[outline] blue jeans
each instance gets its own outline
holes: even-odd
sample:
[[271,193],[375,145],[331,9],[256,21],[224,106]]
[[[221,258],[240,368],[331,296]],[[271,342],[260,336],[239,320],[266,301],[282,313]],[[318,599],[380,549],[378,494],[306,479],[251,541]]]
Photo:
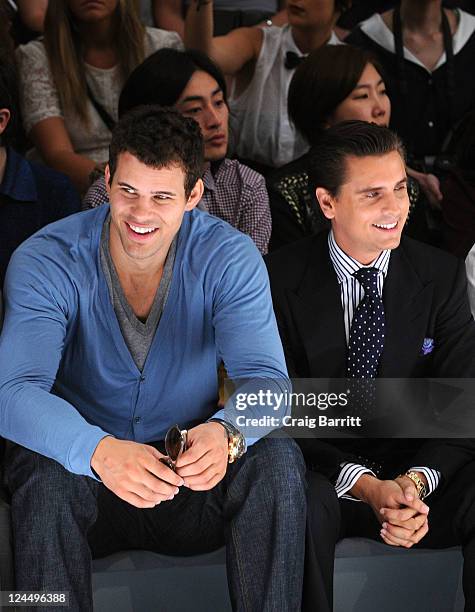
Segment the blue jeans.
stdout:
[[19,446],[12,446],[6,460],[6,481],[12,495],[12,516],[17,590],[69,591],[69,610],[92,611],[91,559],[127,549],[144,549],[172,555],[190,555],[208,552],[226,544],[229,588],[233,610],[251,612],[300,611],[303,574],[306,504],[305,466],[299,449],[292,439],[267,439],[257,441],[238,462],[229,465],[225,478],[209,492],[194,492],[183,487],[175,498],[152,509],[138,509],[121,500],[103,485],[91,478],[70,473],[57,462]]

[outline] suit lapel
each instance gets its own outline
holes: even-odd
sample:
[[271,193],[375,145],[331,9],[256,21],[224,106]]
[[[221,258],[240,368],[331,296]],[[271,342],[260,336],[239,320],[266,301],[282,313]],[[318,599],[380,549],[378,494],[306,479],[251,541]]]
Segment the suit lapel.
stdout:
[[345,375],[347,352],[340,290],[336,275],[329,256],[327,240],[327,234],[323,232],[313,244],[308,257],[306,270],[301,282],[296,291],[288,290],[288,299],[300,337],[304,346],[309,366],[309,377],[339,377]]
[[379,377],[396,377],[411,376],[413,366],[421,351],[425,335],[428,329],[428,320],[432,298],[433,283],[424,284],[415,271],[407,255],[402,241],[401,246],[392,252],[387,277],[384,284],[383,299],[385,311],[386,327],[385,347],[381,359]]

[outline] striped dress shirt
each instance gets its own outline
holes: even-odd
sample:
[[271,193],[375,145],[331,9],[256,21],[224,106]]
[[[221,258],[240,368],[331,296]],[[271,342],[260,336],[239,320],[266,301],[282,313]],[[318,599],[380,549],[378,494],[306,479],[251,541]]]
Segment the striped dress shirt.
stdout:
[[[333,230],[329,232],[328,240],[330,257],[339,283],[343,310],[346,341],[348,345],[352,320],[355,312],[364,296],[364,288],[353,275],[359,269],[365,267],[373,267],[379,269],[377,280],[379,293],[382,298],[384,282],[387,275],[391,252],[390,250],[385,250],[370,264],[364,266],[343,251],[337,244],[334,237]],[[367,473],[375,475],[373,471],[364,465],[350,462],[341,464],[341,470],[336,482],[335,487],[338,497],[355,500],[348,492],[354,485],[362,474]],[[440,480],[440,472],[436,470],[422,466],[414,466],[409,469],[425,474],[428,483],[427,494],[432,493],[438,485]]]

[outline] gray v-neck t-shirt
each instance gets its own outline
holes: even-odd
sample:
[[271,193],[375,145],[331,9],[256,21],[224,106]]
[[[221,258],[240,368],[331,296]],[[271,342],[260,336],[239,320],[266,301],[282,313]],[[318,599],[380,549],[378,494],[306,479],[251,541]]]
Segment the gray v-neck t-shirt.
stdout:
[[101,236],[100,256],[102,268],[105,276],[114,310],[125,342],[138,369],[142,371],[166,302],[170,288],[175,258],[177,237],[173,241],[168,252],[160,282],[149,314],[145,322],[141,321],[136,315],[128,302],[121,286],[117,271],[111,257],[109,248],[110,214],[104,224]]

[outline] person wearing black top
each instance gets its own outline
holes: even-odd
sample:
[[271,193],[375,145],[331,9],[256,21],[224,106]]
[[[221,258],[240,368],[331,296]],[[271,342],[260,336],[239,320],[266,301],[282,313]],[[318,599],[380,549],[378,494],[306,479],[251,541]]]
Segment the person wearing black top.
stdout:
[[[331,221],[331,232],[308,237],[266,257],[276,317],[290,375],[295,378],[341,380],[347,389],[369,388],[382,379],[459,378],[473,379],[475,375],[475,325],[468,302],[464,262],[444,252],[401,235],[409,205],[401,140],[386,128],[359,121],[347,121],[327,129],[316,146],[314,159],[320,161],[309,167],[310,182],[325,216]],[[333,437],[322,437],[322,428],[315,430],[314,438],[301,436],[298,440],[309,468],[308,475],[307,541],[303,607],[305,611],[331,612],[332,608],[335,542],[344,537],[368,537],[396,547],[442,548],[462,544],[464,559],[463,585],[467,612],[475,610],[475,439],[399,437],[395,433],[403,422],[407,404],[400,381],[392,381],[393,395],[385,393],[377,414],[367,400],[361,408],[351,392],[344,414],[360,414],[365,426],[376,415],[374,422],[387,425],[364,438],[349,427]],[[430,393],[412,397],[408,418],[413,428],[420,412],[430,406],[430,424],[437,420]],[[426,596],[431,599],[424,610],[435,610],[437,584]],[[445,396],[442,407],[453,416],[453,407]],[[471,433],[464,422],[463,436]]]
[[458,9],[447,9],[442,7],[442,0],[402,0],[395,8],[380,15],[376,14],[363,22],[344,42],[369,50],[376,56],[384,71],[385,80],[393,106],[390,128],[395,129],[404,142],[409,152],[409,163],[413,162],[411,156],[425,165],[428,170],[442,150],[451,130],[475,105],[475,81],[471,76],[475,59],[475,16]]

